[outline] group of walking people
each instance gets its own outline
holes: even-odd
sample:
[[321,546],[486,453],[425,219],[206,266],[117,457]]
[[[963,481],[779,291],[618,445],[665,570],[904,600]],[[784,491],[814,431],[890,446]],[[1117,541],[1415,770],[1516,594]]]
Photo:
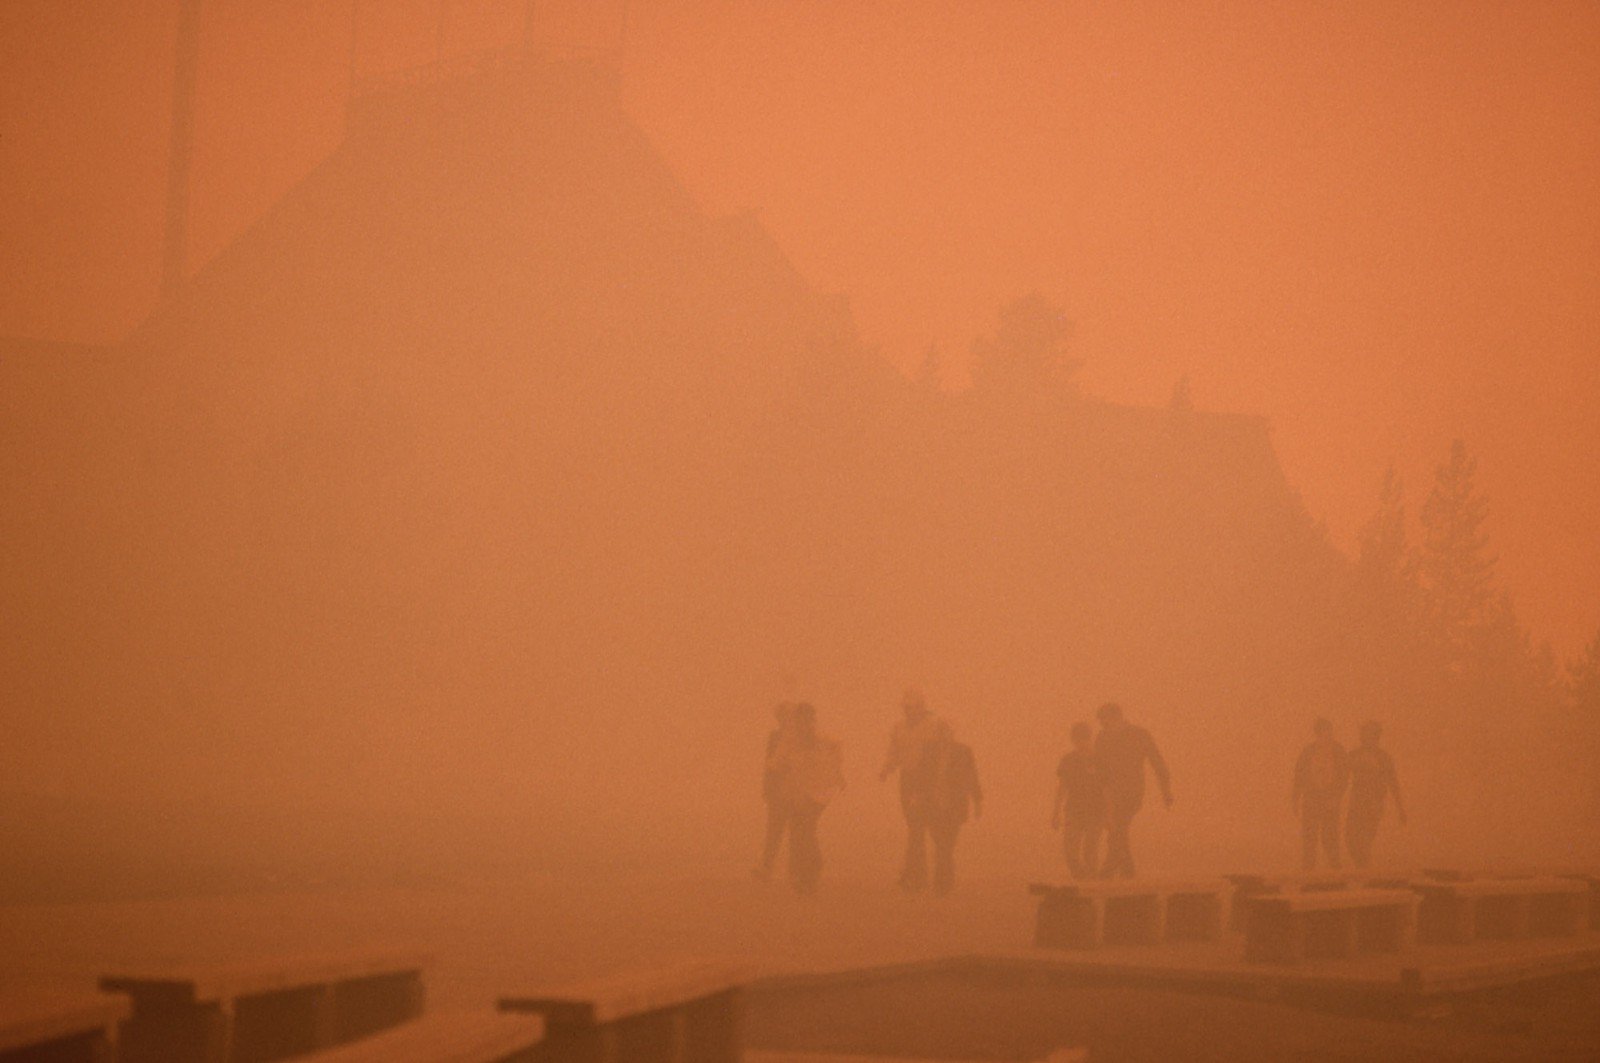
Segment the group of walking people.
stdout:
[[1335,738],[1333,724],[1325,718],[1314,721],[1314,739],[1304,748],[1295,765],[1291,794],[1291,807],[1300,818],[1302,831],[1302,864],[1305,871],[1316,870],[1319,845],[1330,868],[1340,868],[1340,813],[1344,810],[1344,843],[1356,868],[1368,868],[1377,831],[1391,796],[1401,824],[1407,820],[1394,760],[1380,745],[1382,727],[1372,720],[1361,725],[1358,747],[1349,751]]
[[[958,741],[948,723],[929,712],[920,693],[912,689],[903,700],[904,719],[896,725],[880,778],[899,773],[901,805],[909,833],[899,885],[910,892],[929,888],[929,842],[932,849],[931,885],[936,893],[947,893],[954,884],[954,850],[958,833],[967,820],[981,815],[983,796],[971,747]],[[763,781],[767,826],[761,861],[755,872],[762,879],[770,878],[786,837],[789,845],[789,881],[799,893],[813,893],[819,881],[822,863],[816,828],[822,810],[843,787],[839,742],[817,734],[814,707],[808,703],[781,703],[775,710],[777,725],[769,735]]]
[[[1071,726],[1071,747],[1058,763],[1051,826],[1060,833],[1067,867],[1074,879],[1134,877],[1131,825],[1144,803],[1148,774],[1153,775],[1165,807],[1173,807],[1169,770],[1150,732],[1128,720],[1119,704],[1106,703],[1097,710],[1098,732],[1085,720]],[[982,815],[983,793],[972,748],[958,739],[948,722],[930,711],[920,690],[906,691],[879,776],[883,782],[898,774],[900,805],[907,832],[898,885],[906,892],[948,893],[955,883],[955,847],[964,824]],[[1359,746],[1349,751],[1336,740],[1332,723],[1321,718],[1295,765],[1291,805],[1301,821],[1304,869],[1315,870],[1319,846],[1331,868],[1341,867],[1341,813],[1344,843],[1355,867],[1367,868],[1381,819],[1391,798],[1402,824],[1406,817],[1394,760],[1380,745],[1381,725],[1370,721],[1361,726]],[[767,744],[763,788],[767,811],[765,843],[756,876],[770,879],[786,838],[789,846],[789,881],[799,893],[815,891],[823,868],[817,828],[823,811],[844,786],[839,742],[818,733],[815,707],[803,702],[779,704]]]
[[[1165,804],[1172,805],[1168,770],[1149,732],[1126,720],[1119,705],[1106,704],[1098,711],[1101,729],[1096,737],[1085,723],[1073,727],[1074,748],[1060,763],[1053,813],[1054,826],[1063,832],[1069,866],[1075,876],[1131,877],[1135,872],[1130,839],[1131,823],[1144,802],[1146,764],[1153,770]],[[905,892],[949,893],[955,882],[954,850],[963,825],[982,815],[983,793],[972,748],[958,739],[949,723],[929,710],[922,693],[913,687],[902,697],[902,719],[894,726],[879,779],[898,775],[900,805],[906,828],[906,843],[898,884]],[[844,786],[838,742],[817,733],[815,708],[808,703],[781,703],[776,709],[776,725],[768,738],[763,785],[767,814],[765,842],[756,876],[770,879],[786,837],[789,845],[789,880],[797,891],[810,894],[818,884],[822,863],[816,828],[822,811]],[[1100,834],[1107,836],[1105,864],[1096,864]]]
[[[1072,749],[1063,756],[1057,769],[1058,785],[1052,808],[1052,827],[1061,831],[1066,861],[1073,878],[1131,878],[1135,873],[1130,834],[1133,820],[1144,804],[1147,764],[1154,775],[1165,806],[1170,809],[1173,803],[1169,771],[1149,731],[1128,721],[1119,705],[1107,702],[1096,713],[1101,728],[1097,736],[1086,721],[1075,722],[1071,731]],[[1107,844],[1104,864],[1096,862],[1102,833]]]

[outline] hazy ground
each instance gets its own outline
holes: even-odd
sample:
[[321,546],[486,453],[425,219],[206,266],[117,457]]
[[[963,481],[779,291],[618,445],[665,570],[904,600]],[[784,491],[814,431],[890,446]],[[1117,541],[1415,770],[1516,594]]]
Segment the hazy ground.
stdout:
[[828,882],[816,898],[797,899],[785,887],[729,874],[719,878],[657,872],[646,875],[606,873],[579,880],[547,874],[430,888],[330,890],[94,903],[17,905],[0,908],[0,948],[9,975],[85,985],[107,967],[173,960],[221,961],[256,955],[366,948],[421,949],[437,958],[429,978],[430,1000],[442,1004],[485,1004],[502,990],[598,975],[617,968],[708,955],[747,961],[763,971],[836,967],[1025,946],[1031,935],[1031,903],[1019,879],[971,881],[950,898],[902,897],[888,882]]
[[[814,898],[797,898],[780,884],[762,884],[726,865],[712,870],[614,867],[508,875],[421,887],[298,889],[211,897],[0,906],[0,981],[52,988],[90,988],[96,975],[112,968],[178,960],[225,961],[263,955],[360,949],[419,949],[435,957],[428,978],[430,1007],[484,1006],[500,994],[694,956],[722,957],[750,964],[756,973],[841,968],[966,953],[1027,949],[1033,914],[1024,871],[965,880],[952,898],[904,897],[891,887],[894,853],[883,853],[884,875],[839,874]],[[1068,989],[975,984],[965,989],[936,978],[924,988],[868,987],[860,998],[803,994],[791,1003],[757,1001],[751,1016],[751,1034],[766,1044],[870,1044],[885,1014],[924,1051],[971,1044],[974,1058],[1019,1058],[1076,1036],[1117,1048],[1104,1058],[1170,1058],[1180,1044],[1186,1058],[1582,1059],[1591,1046],[1600,1059],[1599,981],[1522,994],[1520,999],[1477,1002],[1416,1024],[1320,1014],[1282,1004],[1110,986]],[[991,1021],[1003,1001],[1007,1022]]]

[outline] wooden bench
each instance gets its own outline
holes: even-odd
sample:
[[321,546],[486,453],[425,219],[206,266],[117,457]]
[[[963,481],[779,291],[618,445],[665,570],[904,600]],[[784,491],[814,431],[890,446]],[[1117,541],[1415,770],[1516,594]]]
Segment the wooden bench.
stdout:
[[667,968],[625,973],[552,991],[506,996],[497,1001],[501,1012],[542,1016],[546,1029],[544,1059],[601,1063],[738,1063],[742,1052],[743,971],[723,964],[691,963]]
[[115,1063],[117,1026],[131,1015],[131,1006],[124,997],[96,995],[77,996],[21,995],[0,998],[0,1060],[4,1063],[32,1063],[37,1060],[52,1063]]
[[413,954],[384,953],[283,958],[216,966],[180,966],[109,974],[100,980],[101,989],[126,993],[132,1000],[133,1014],[120,1030],[122,1063],[269,1063],[358,1039],[418,1017],[424,1008],[421,973],[427,959]]
[[1248,899],[1258,896],[1361,889],[1405,889],[1415,876],[1410,872],[1390,870],[1382,871],[1350,869],[1306,872],[1229,874],[1223,877],[1234,887],[1229,916],[1229,928],[1243,931]]
[[1340,958],[1365,953],[1397,953],[1411,949],[1416,944],[1417,912],[1422,899],[1414,891],[1365,889],[1317,891],[1253,896],[1246,901],[1246,959],[1255,962],[1294,963],[1313,958]]
[[352,1043],[304,1057],[304,1063],[539,1063],[546,1058],[541,1048],[545,1029],[543,1020],[535,1015],[515,1015],[490,1011],[433,1013]]
[[1030,892],[1039,898],[1034,944],[1051,948],[1095,949],[1105,944],[1153,944],[1182,940],[1215,940],[1221,932],[1224,885],[1219,882],[1115,880],[1058,885],[1037,883],[1030,886]]
[[1575,878],[1541,877],[1418,882],[1413,887],[1422,897],[1419,925],[1419,939],[1428,944],[1462,944],[1482,940],[1576,935],[1588,929],[1592,921],[1590,884]]

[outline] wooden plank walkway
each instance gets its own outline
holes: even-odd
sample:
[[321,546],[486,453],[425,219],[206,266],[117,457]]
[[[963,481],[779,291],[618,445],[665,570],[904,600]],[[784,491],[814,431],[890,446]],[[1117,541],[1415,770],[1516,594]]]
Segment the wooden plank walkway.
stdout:
[[1188,942],[1155,949],[1147,947],[1112,947],[1083,952],[1029,948],[952,956],[935,960],[829,972],[817,971],[792,972],[768,976],[751,984],[751,993],[797,992],[943,976],[1040,980],[1186,990],[1271,1000],[1293,995],[1322,995],[1373,1003],[1381,1009],[1407,1011],[1443,996],[1505,987],[1573,974],[1600,973],[1600,933],[1573,938],[1483,942],[1465,946],[1419,946],[1404,953],[1377,953],[1291,965],[1267,965],[1246,961],[1242,941]]
[[132,1009],[125,997],[107,995],[67,995],[26,993],[0,996],[0,1061],[16,1058],[33,1059],[50,1045],[48,1059],[92,1063],[111,1059],[118,1024],[127,1019]]
[[544,1022],[537,1016],[511,1015],[490,1011],[449,1011],[433,1013],[365,1039],[302,1058],[305,1063],[534,1063],[546,1059],[541,1047],[544,1037]]
[[406,1022],[422,1014],[424,993],[422,975],[428,957],[414,953],[360,952],[269,957],[220,965],[161,965],[114,972],[100,978],[100,989],[128,994],[133,1004],[133,1016],[121,1026],[122,1063],[235,1063],[243,1059],[285,1059],[351,1041]]

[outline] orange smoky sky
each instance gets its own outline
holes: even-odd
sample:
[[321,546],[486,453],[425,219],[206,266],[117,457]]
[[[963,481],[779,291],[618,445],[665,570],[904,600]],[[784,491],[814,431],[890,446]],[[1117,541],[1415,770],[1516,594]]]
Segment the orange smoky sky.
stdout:
[[[910,372],[937,343],[958,388],[968,345],[1004,301],[1037,289],[1069,309],[1087,391],[1114,400],[1156,405],[1187,374],[1199,406],[1267,414],[1289,476],[1339,544],[1349,549],[1391,461],[1406,478],[1413,515],[1452,436],[1478,454],[1503,578],[1531,629],[1569,654],[1600,625],[1600,298],[1600,7],[1589,0],[1300,3],[747,0],[540,3],[531,6],[547,46],[605,56],[620,67],[626,106],[711,213],[755,212],[814,286],[849,295],[864,340]],[[159,270],[176,2],[5,0],[0,14],[0,332],[93,343],[117,339],[153,307]],[[339,143],[352,61],[359,76],[519,40],[525,0],[208,0],[203,10],[191,265],[213,255]]]

